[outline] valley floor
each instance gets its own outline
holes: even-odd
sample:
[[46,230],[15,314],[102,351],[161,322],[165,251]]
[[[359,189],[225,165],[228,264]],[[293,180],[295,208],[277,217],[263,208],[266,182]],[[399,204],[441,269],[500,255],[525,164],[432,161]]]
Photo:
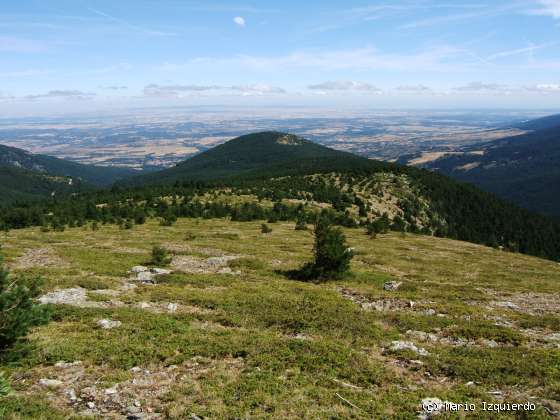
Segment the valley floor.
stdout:
[[[512,413],[482,412],[482,402],[533,402],[537,411],[518,414],[520,418],[550,418],[560,412],[560,264],[462,242],[415,235],[393,233],[370,239],[362,229],[346,229],[347,240],[357,253],[352,262],[352,277],[314,285],[287,279],[283,272],[311,259],[313,239],[311,231],[295,231],[293,222],[271,223],[272,233],[262,235],[259,222],[181,219],[172,227],[160,227],[154,219],[129,231],[106,225],[93,232],[87,227],[68,229],[64,232],[40,232],[39,228],[11,231],[0,242],[11,272],[37,274],[45,278],[43,301],[54,302],[54,320],[34,330],[25,345],[1,356],[0,366],[9,376],[15,394],[1,401],[0,416],[10,419],[59,419],[89,417],[118,418],[414,418],[424,414],[420,403],[427,398],[477,405],[477,411],[461,413],[476,418],[512,418]],[[155,284],[142,283],[128,270],[137,265],[148,265],[153,244],[167,247],[172,255],[171,274],[155,275]],[[384,290],[385,282],[402,282],[397,290]]]

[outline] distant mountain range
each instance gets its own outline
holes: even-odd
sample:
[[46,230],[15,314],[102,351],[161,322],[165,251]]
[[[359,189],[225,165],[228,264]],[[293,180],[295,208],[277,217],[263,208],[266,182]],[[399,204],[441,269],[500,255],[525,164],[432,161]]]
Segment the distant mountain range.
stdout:
[[20,200],[37,199],[55,194],[81,191],[95,186],[99,187],[108,186],[119,180],[135,175],[137,171],[125,168],[92,166],[77,163],[44,155],[30,153],[17,148],[0,145],[0,195],[4,204],[14,200]]
[[447,154],[437,159],[418,165],[424,168],[441,172],[458,180],[471,183],[485,190],[496,194],[525,208],[548,215],[560,218],[560,114],[520,123],[517,127],[531,132],[520,135],[475,145],[462,149],[459,153]]

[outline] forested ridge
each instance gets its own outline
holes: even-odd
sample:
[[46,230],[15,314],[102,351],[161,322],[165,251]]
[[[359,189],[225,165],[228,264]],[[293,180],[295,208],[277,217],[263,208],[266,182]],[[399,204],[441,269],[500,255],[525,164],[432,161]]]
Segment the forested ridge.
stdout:
[[[546,217],[529,212],[467,184],[463,184],[439,174],[420,169],[370,160],[317,145],[294,136],[271,132],[245,137],[250,142],[245,145],[243,136],[223,145],[229,152],[225,154],[223,149],[195,157],[208,171],[219,167],[215,180],[189,180],[165,182],[176,177],[163,177],[160,185],[148,182],[143,185],[116,185],[109,189],[82,192],[64,196],[57,195],[39,202],[21,202],[11,205],[3,205],[0,210],[0,226],[5,230],[41,225],[45,229],[62,229],[66,226],[82,226],[90,222],[118,224],[124,228],[131,228],[151,217],[159,217],[163,224],[173,224],[177,217],[230,218],[237,221],[266,220],[271,221],[304,219],[311,222],[325,205],[334,223],[349,227],[367,226],[380,219],[387,220],[393,230],[445,237],[478,243],[556,260],[560,260],[560,224]],[[274,163],[269,149],[282,151],[285,146],[288,151]],[[255,142],[260,145],[250,157],[238,160]],[[233,167],[224,164],[226,158],[231,160]],[[258,157],[264,153],[265,157],[260,161]],[[187,165],[188,161],[176,168]]]

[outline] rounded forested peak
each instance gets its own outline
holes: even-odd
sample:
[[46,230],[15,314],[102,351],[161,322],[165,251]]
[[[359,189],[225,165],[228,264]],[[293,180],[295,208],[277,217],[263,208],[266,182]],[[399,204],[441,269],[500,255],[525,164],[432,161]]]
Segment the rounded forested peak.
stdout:
[[255,142],[297,146],[310,142],[294,134],[276,131],[262,131],[264,132],[259,132],[243,135],[234,139],[229,142],[234,143],[240,143]]

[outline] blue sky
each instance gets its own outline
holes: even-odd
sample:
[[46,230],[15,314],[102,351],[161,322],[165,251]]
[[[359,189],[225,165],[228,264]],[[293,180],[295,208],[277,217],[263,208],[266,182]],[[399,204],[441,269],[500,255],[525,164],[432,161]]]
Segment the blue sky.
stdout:
[[47,112],[51,110],[107,109],[113,107],[174,105],[316,105],[383,108],[470,108],[474,107],[543,108],[557,107],[560,102],[560,0],[513,0],[293,1],[272,1],[92,0],[4,0],[0,9],[0,112]]

